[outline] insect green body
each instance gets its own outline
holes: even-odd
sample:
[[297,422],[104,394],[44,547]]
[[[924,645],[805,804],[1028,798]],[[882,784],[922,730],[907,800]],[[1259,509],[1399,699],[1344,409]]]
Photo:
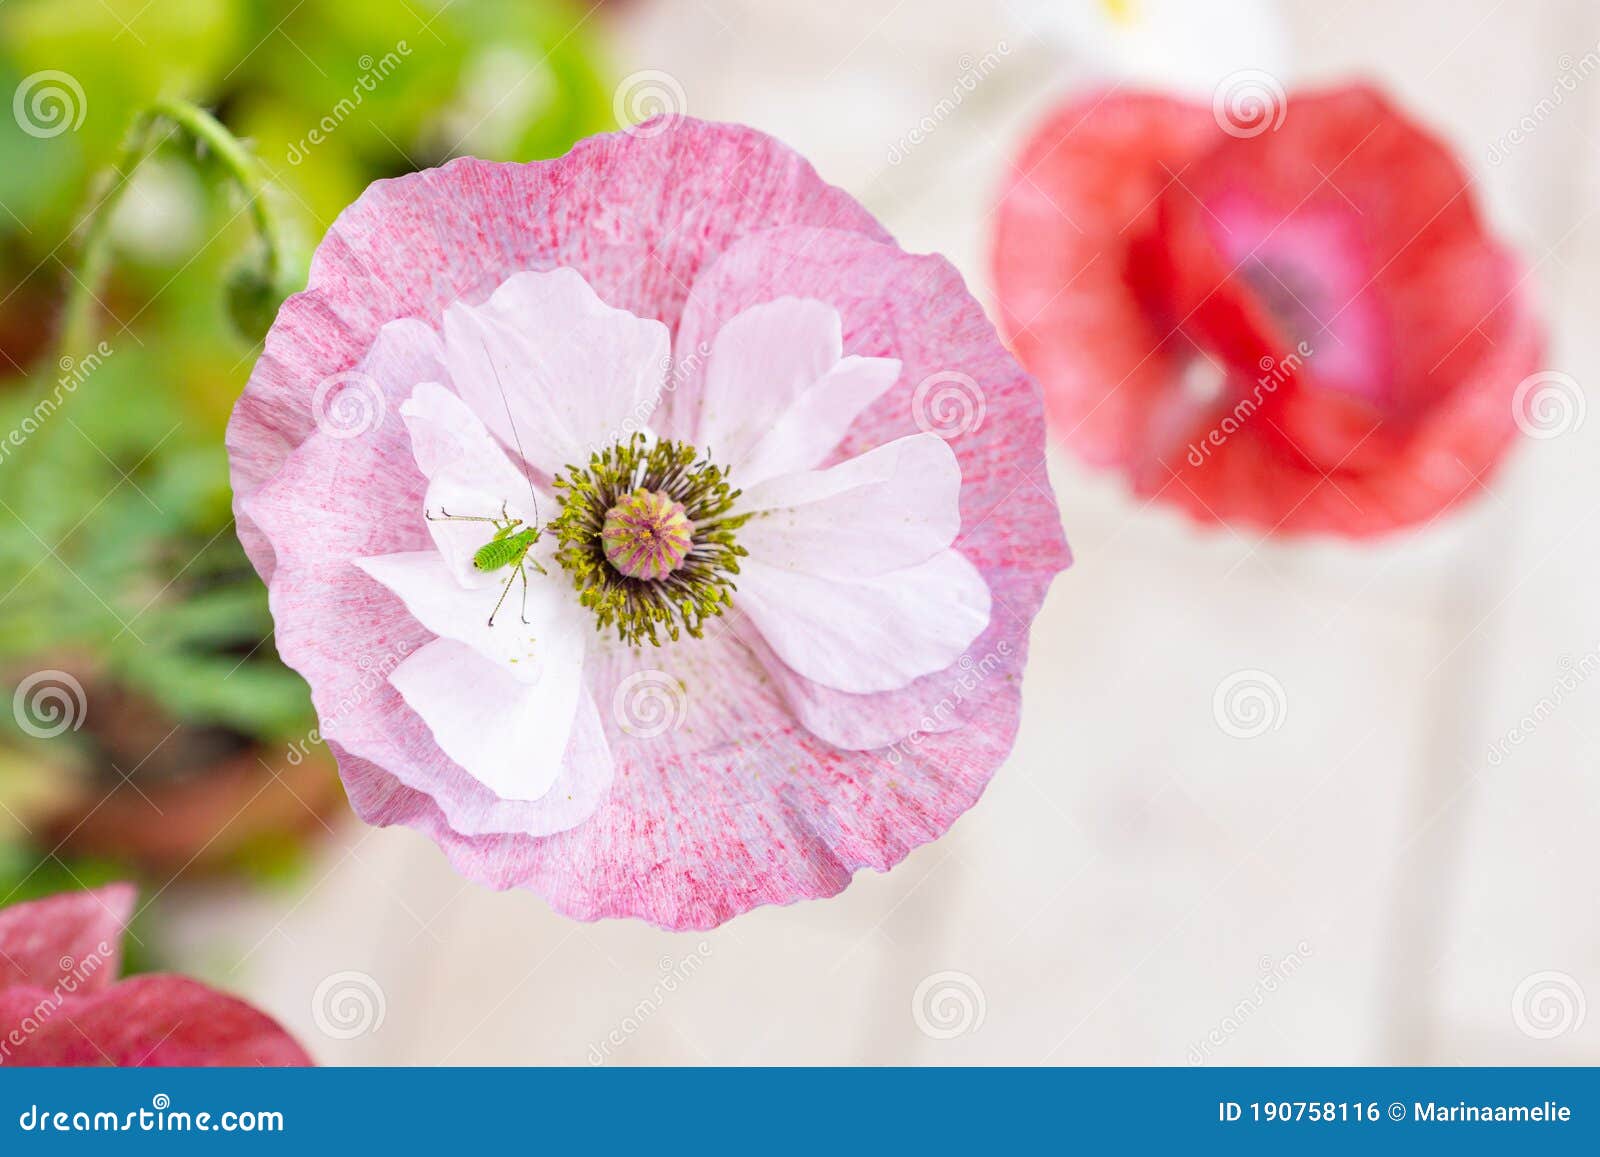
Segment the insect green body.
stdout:
[[532,546],[538,541],[541,532],[531,527],[519,529],[520,522],[514,521],[497,529],[493,538],[476,552],[473,559],[474,567],[479,571],[490,572],[521,564]]
[[493,537],[473,554],[473,567],[480,572],[490,573],[507,568],[513,568],[502,587],[500,596],[488,620],[488,625],[492,627],[513,582],[520,577],[523,585],[522,621],[527,624],[526,605],[528,582],[526,568],[530,566],[542,574],[548,573],[540,563],[527,556],[540,537],[540,530],[508,515],[504,502],[499,517],[453,515],[442,508],[437,516],[425,510],[425,517],[431,521],[462,521],[487,523],[494,527]]
[[[442,507],[437,517],[424,509],[425,518],[431,521],[447,520],[488,523],[494,528],[493,537],[473,554],[473,567],[486,574],[512,567],[501,589],[500,595],[488,619],[488,625],[492,627],[515,579],[522,579],[522,622],[529,623],[526,612],[529,581],[526,568],[530,566],[542,574],[549,574],[540,563],[528,556],[540,537],[540,529],[508,515],[507,503],[503,501],[499,516],[452,515]],[[534,520],[538,522],[538,501],[531,475],[526,473],[526,456],[516,430],[510,404],[494,360],[485,343],[484,351],[489,360],[505,408],[507,423],[512,432],[518,455],[524,464],[524,472],[533,508]]]

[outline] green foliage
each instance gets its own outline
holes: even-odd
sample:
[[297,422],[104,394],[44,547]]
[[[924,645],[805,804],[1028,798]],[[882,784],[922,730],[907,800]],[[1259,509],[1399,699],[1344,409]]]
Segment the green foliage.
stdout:
[[[224,725],[263,739],[300,732],[310,725],[304,685],[275,659],[265,595],[233,533],[223,428],[279,299],[303,281],[309,243],[370,181],[468,152],[514,160],[554,155],[610,122],[610,95],[577,12],[563,3],[465,0],[441,10],[409,0],[291,4],[250,0],[12,0],[0,8],[0,81],[11,90],[42,71],[64,71],[81,90],[81,124],[49,136],[29,133],[12,117],[0,118],[0,199],[16,216],[0,216],[0,266],[10,291],[0,306],[0,350],[28,371],[0,381],[0,669],[25,671],[62,655],[87,656],[98,677],[110,675],[154,700],[177,721]],[[97,289],[99,334],[109,352],[79,380],[56,364],[48,342],[85,209],[136,113],[163,96],[187,99],[215,110],[230,130],[248,141],[271,183],[271,210],[290,221],[297,252],[269,277],[236,184],[214,153],[175,136],[142,165],[113,219],[110,281]]]

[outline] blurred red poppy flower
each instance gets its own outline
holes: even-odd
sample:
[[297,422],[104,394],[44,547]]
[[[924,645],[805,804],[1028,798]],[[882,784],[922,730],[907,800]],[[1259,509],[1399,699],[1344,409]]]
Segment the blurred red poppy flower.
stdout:
[[310,1057],[273,1019],[244,1002],[184,976],[151,974],[115,981],[121,965],[121,941],[134,904],[134,889],[124,883],[15,905],[0,912],[0,1065],[145,1067],[182,1066],[310,1065]]
[[1138,493],[1173,502],[1201,520],[1241,523],[1272,531],[1373,535],[1430,518],[1472,494],[1507,449],[1544,344],[1518,259],[1488,233],[1472,195],[1471,179],[1441,143],[1370,88],[1355,86],[1285,98],[1270,77],[1255,73],[1250,93],[1219,92],[1212,108],[1152,94],[1112,92],[1075,99],[1046,118],[1012,167],[1000,202],[993,258],[1003,328],[1024,364],[1042,381],[1059,433],[1089,462],[1126,473]]

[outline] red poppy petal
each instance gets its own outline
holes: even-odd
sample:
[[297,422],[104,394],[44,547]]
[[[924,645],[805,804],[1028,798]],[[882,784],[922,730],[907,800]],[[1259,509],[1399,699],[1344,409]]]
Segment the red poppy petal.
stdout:
[[8,1029],[0,1039],[0,1053],[7,1063],[38,1066],[304,1066],[314,1062],[275,1020],[246,1003],[189,978],[170,975],[144,975],[127,980],[90,997],[54,1001],[49,991],[17,988],[0,995],[0,1021]]
[[1003,333],[1021,359],[1045,383],[1052,416],[1078,451],[1097,465],[1124,462],[1148,439],[1159,416],[1154,402],[1173,393],[1180,364],[1191,354],[1186,343],[1175,349],[1169,320],[1152,314],[1140,298],[1140,241],[1153,229],[1158,195],[1221,135],[1209,110],[1160,96],[1111,92],[1074,100],[1052,115],[1030,139],[1007,175],[998,210],[993,259]]
[[[1011,326],[1028,306],[1049,322],[1018,333],[1017,350],[1045,385],[1053,414],[1085,458],[1124,469],[1142,495],[1158,495],[1201,517],[1280,530],[1366,535],[1429,518],[1471,494],[1503,455],[1514,433],[1511,394],[1542,356],[1542,329],[1527,297],[1524,268],[1486,232],[1470,193],[1470,180],[1444,145],[1367,87],[1293,96],[1279,125],[1246,138],[1223,131],[1203,108],[1145,96],[1070,107],[1051,121],[1024,158],[1041,198],[1077,206],[1086,187],[1151,188],[1161,163],[1137,144],[1161,138],[1122,111],[1135,106],[1170,134],[1194,133],[1189,160],[1153,192],[1153,204],[1113,240],[1102,225],[1096,236],[1121,276],[1107,291],[1118,313],[1109,327],[1086,306],[1040,308],[1041,269],[1086,258],[1084,237],[1051,236],[1010,198],[1003,203],[996,260],[1003,314]],[[1028,160],[1064,117],[1075,117],[1070,139],[1126,138],[1093,157],[1070,156],[1064,173]],[[1132,394],[1118,384],[1117,364],[1135,357]],[[1199,372],[1217,387],[1202,397],[1182,387]],[[1102,174],[1105,165],[1125,165],[1121,178]]]
[[131,885],[118,883],[92,890],[66,893],[0,910],[0,992],[17,985],[53,990],[60,984],[80,994],[104,989],[120,974],[122,934],[135,906],[135,891]]

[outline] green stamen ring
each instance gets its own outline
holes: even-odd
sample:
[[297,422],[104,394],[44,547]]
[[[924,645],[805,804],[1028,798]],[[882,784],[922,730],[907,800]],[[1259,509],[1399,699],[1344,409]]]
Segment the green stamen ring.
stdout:
[[682,631],[700,638],[705,620],[721,615],[730,604],[740,557],[748,553],[735,543],[735,532],[749,516],[728,514],[740,492],[729,487],[724,470],[703,460],[693,446],[665,439],[649,446],[643,433],[592,455],[586,467],[570,466],[554,483],[562,507],[548,525],[557,538],[556,560],[571,577],[580,602],[595,612],[599,630],[614,627],[623,643],[661,645],[660,631],[676,641]]

